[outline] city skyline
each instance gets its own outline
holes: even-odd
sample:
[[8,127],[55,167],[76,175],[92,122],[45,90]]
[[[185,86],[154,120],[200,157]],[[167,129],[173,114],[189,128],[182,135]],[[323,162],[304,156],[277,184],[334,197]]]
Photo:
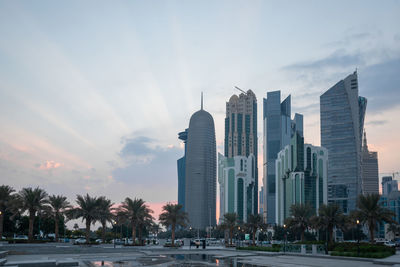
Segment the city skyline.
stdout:
[[[283,99],[292,94],[292,113],[303,113],[305,142],[320,146],[319,117],[319,96],[339,80],[358,69],[360,94],[368,98],[365,126],[371,150],[379,153],[379,170],[381,174],[400,170],[400,143],[395,135],[400,129],[396,119],[400,114],[399,78],[397,74],[400,64],[400,32],[396,27],[400,22],[398,16],[400,5],[396,2],[388,1],[383,4],[372,2],[346,2],[346,9],[336,2],[318,3],[305,7],[298,3],[271,4],[258,2],[251,6],[241,1],[212,3],[202,6],[192,3],[167,2],[158,6],[147,3],[115,3],[111,12],[103,2],[69,3],[34,3],[27,1],[0,2],[0,121],[2,128],[0,135],[0,175],[2,184],[9,184],[18,190],[26,186],[42,186],[48,191],[75,199],[76,194],[106,195],[116,202],[121,202],[121,196],[141,197],[155,208],[168,201],[177,201],[177,173],[176,162],[183,154],[182,142],[175,135],[186,128],[190,115],[198,109],[200,90],[205,93],[205,108],[214,118],[216,128],[217,152],[223,153],[225,102],[235,91],[234,86],[253,91],[259,100],[269,91],[281,90]],[[262,101],[258,101],[258,148],[259,186],[262,186]],[[290,22],[279,16],[283,11],[287,17],[298,18]],[[204,20],[204,14],[208,14],[209,20]],[[362,12],[352,12],[361,8]],[[376,18],[372,24],[370,17]]]

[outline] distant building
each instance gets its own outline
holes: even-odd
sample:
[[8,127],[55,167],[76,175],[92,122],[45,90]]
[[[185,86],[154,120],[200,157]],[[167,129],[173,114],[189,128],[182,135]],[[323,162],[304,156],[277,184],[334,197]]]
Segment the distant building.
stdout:
[[188,134],[188,129],[184,130],[186,131],[181,132],[178,134],[178,138],[184,142],[184,156],[177,161],[178,184],[178,204],[179,204],[183,206],[183,210],[185,210],[185,193],[186,165],[186,149],[187,145],[186,145]]
[[343,212],[347,213],[356,208],[357,196],[362,193],[361,168],[361,151],[364,121],[367,99],[358,95],[358,84],[357,71],[342,80],[340,81],[320,96],[321,145],[327,149],[329,154],[328,171],[328,203],[335,203],[341,207]]
[[267,223],[272,224],[276,222],[276,178],[275,163],[278,154],[285,146],[289,144],[292,137],[298,133],[303,138],[303,115],[295,113],[294,120],[291,119],[291,98],[290,94],[281,104],[281,92],[279,91],[267,92],[267,98],[263,99],[263,137],[264,142],[263,147],[263,161],[264,175],[263,179],[264,193],[264,205],[263,209],[264,213],[264,217]]
[[398,191],[398,184],[397,180],[392,180],[392,176],[385,176],[383,177],[382,178],[382,195],[386,196],[388,195],[393,191]]
[[239,96],[233,94],[226,104],[225,133],[224,146],[225,151],[224,152],[225,157],[231,158],[237,156],[242,156],[249,157],[250,155],[254,155],[254,164],[255,178],[254,183],[249,186],[253,192],[253,206],[251,210],[257,213],[258,209],[258,153],[257,122],[257,100],[255,95],[250,89],[246,92],[243,91]]
[[203,102],[200,110],[194,113],[191,117],[188,130],[187,137],[185,184],[185,209],[188,214],[189,226],[198,229],[204,229],[209,226],[216,226],[216,145],[214,121],[210,113],[203,110]]
[[[396,190],[393,191],[386,195],[382,195],[380,199],[380,205],[383,207],[387,208],[396,214],[393,218],[399,225],[400,223],[400,192]],[[377,237],[379,237],[391,240],[391,239],[400,238],[400,236],[399,235],[395,236],[391,233],[387,231],[389,224],[385,223],[381,224],[378,224],[378,233]]]
[[318,214],[318,210],[321,204],[327,204],[327,171],[328,153],[326,149],[322,147],[313,146],[309,144],[304,144],[304,139],[297,133],[291,140],[290,144],[278,153],[276,164],[276,223],[282,225],[285,219],[291,216],[290,211],[290,207],[295,204],[307,204],[311,206],[315,214]]
[[373,194],[371,193],[379,194],[379,182],[378,161],[378,157],[377,152],[373,152],[368,150],[368,148],[366,136],[366,132],[364,130],[364,135],[362,153],[362,188],[363,194]]
[[253,205],[255,196],[253,188],[255,181],[255,158],[252,154],[247,157],[243,156],[225,157],[222,154],[218,153],[218,181],[220,185],[220,221],[221,221],[225,213],[236,213],[238,216],[238,220],[242,222],[247,222],[248,215],[256,213]]
[[264,186],[261,186],[261,188],[259,192],[259,213],[262,217],[264,213],[263,209],[264,205]]

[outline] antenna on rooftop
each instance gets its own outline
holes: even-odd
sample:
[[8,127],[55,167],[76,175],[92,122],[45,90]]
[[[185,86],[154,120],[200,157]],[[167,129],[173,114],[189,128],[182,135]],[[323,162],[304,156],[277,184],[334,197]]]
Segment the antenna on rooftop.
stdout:
[[245,94],[246,94],[246,92],[240,88],[236,86],[235,87],[235,88]]
[[203,92],[201,92],[201,110],[203,110]]

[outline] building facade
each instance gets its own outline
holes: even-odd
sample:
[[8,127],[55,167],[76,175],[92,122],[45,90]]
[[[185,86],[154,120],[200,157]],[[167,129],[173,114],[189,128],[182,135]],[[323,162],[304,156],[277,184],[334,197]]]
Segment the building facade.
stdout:
[[393,191],[398,191],[398,184],[397,180],[393,180],[392,177],[393,176],[386,176],[382,177],[382,195],[386,196],[390,194]]
[[178,184],[178,204],[182,205],[183,206],[183,210],[185,210],[185,195],[186,165],[186,149],[187,145],[186,145],[188,134],[188,129],[184,130],[186,131],[181,132],[178,134],[178,138],[183,141],[184,145],[184,156],[181,158],[177,160],[177,164]]
[[327,175],[328,153],[326,149],[322,147],[313,146],[309,144],[304,144],[304,139],[297,133],[291,140],[290,144],[278,153],[276,164],[276,190],[277,194],[276,203],[276,224],[283,225],[285,219],[291,216],[290,211],[290,207],[295,204],[307,204],[311,206],[315,214],[318,214],[318,210],[321,204],[327,204]]
[[[400,223],[400,192],[396,190],[395,190],[386,195],[382,195],[380,199],[380,205],[383,207],[387,208],[393,212],[394,212],[395,216],[393,218],[399,225]],[[378,224],[378,237],[383,238],[390,240],[400,238],[400,236],[388,231],[388,228],[390,224],[386,223],[381,223],[383,224]]]
[[252,184],[253,192],[253,206],[251,210],[257,213],[258,209],[258,153],[257,122],[257,100],[255,95],[250,89],[246,92],[243,91],[239,96],[233,95],[226,104],[225,132],[224,145],[224,156],[228,158],[232,158],[236,156],[243,156],[248,157],[253,154],[255,161],[255,178],[253,186]]
[[329,154],[328,171],[328,203],[335,203],[341,207],[344,213],[356,209],[357,196],[362,193],[361,168],[361,151],[364,120],[367,101],[364,97],[359,96],[358,91],[358,84],[357,71],[340,81],[320,96],[321,145],[327,149]]
[[276,222],[276,178],[275,163],[278,154],[285,146],[289,144],[291,139],[296,133],[303,137],[303,116],[296,113],[293,120],[291,118],[291,97],[290,95],[281,103],[281,92],[279,91],[267,92],[267,98],[263,98],[263,162],[264,174],[263,178],[264,194],[264,205],[263,209],[265,222],[272,224]]
[[255,181],[256,161],[254,155],[242,156],[226,157],[219,153],[218,154],[218,180],[220,187],[220,219],[222,222],[224,213],[237,213],[239,222],[247,222],[247,218],[249,214],[254,214],[255,212],[253,203],[255,198],[254,189]]
[[364,135],[362,153],[362,188],[363,194],[379,194],[379,181],[378,160],[378,156],[376,152],[369,151],[367,143],[366,133],[364,129]]
[[189,226],[195,229],[204,229],[209,226],[216,226],[216,145],[214,121],[210,113],[203,110],[203,104],[201,109],[193,114],[190,120],[187,136],[185,183],[185,210],[188,214]]

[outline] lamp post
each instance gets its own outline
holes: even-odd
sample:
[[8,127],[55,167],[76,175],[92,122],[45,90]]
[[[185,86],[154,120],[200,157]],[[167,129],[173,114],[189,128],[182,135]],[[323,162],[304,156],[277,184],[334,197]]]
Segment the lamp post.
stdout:
[[117,225],[116,221],[111,222],[113,223],[114,233],[114,243],[113,241],[114,245],[114,248],[116,248],[116,223]]
[[359,258],[360,250],[359,244],[360,242],[360,238],[359,229],[359,225],[360,221],[358,219],[356,220],[357,226],[357,255]]
[[286,245],[287,237],[286,228],[286,224],[283,225],[284,229],[284,255],[286,251]]

